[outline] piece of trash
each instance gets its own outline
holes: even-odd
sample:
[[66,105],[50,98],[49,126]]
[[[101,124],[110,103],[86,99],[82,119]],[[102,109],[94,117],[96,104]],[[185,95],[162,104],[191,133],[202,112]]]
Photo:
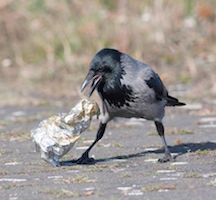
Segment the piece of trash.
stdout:
[[88,149],[88,146],[83,146],[79,147],[76,147],[77,150],[84,150]]
[[153,147],[147,147],[149,148],[145,148],[144,151],[147,152],[155,151],[159,150],[159,148]]
[[194,17],[188,17],[184,19],[184,26],[187,28],[191,28],[195,27],[197,22]]
[[79,170],[68,170],[67,173],[79,173]]
[[200,128],[215,128],[216,126],[216,117],[204,117],[200,119],[198,123]]
[[117,187],[117,189],[123,191],[127,191],[132,189],[132,187]]
[[212,122],[216,122],[216,117],[204,117],[200,119],[200,123],[205,123]]
[[137,189],[133,189],[133,190],[127,193],[126,195],[131,196],[138,196],[143,195],[143,192]]
[[202,104],[198,103],[193,103],[195,104],[188,104],[182,107],[183,109],[190,110],[198,110],[202,109],[203,105],[202,107]]
[[12,115],[16,117],[18,117],[26,115],[27,114],[23,111],[15,111],[17,112],[13,112]]
[[26,179],[22,179],[10,178],[2,178],[1,177],[0,182],[23,182],[28,181]]
[[8,162],[10,163],[5,163],[6,166],[13,166],[21,164],[20,162]]
[[143,195],[143,192],[141,190],[137,189],[132,189],[137,186],[133,186],[131,187],[117,187],[118,190],[123,191],[121,192],[125,195],[132,196],[136,196]]
[[163,177],[159,179],[162,181],[170,181],[177,180],[177,178],[173,177]]
[[110,170],[113,171],[111,172],[118,173],[126,170],[124,169],[126,168],[120,168],[114,169],[116,168]]
[[112,159],[111,162],[126,162],[128,160],[124,159]]
[[176,170],[157,170],[157,173],[172,173],[176,172]]
[[174,166],[177,165],[187,165],[189,163],[187,162],[174,162],[170,164]]
[[95,187],[88,187],[83,190],[87,191],[90,191],[95,190]]
[[103,144],[104,143],[100,144],[101,146],[107,148],[111,146],[111,143]]
[[93,140],[87,140],[82,142],[85,144],[91,144],[95,141]]
[[18,198],[16,193],[14,194],[10,194],[9,196],[9,200],[17,200]]
[[147,159],[143,161],[146,162],[150,162],[154,163],[158,162],[158,159]]
[[215,180],[211,181],[211,184],[214,186],[216,186],[216,177]]
[[48,176],[48,179],[62,179],[64,177],[62,176]]
[[177,177],[183,176],[182,175],[182,173],[178,172],[180,173],[177,173],[167,174],[168,176]]
[[167,189],[159,189],[158,192],[169,192],[169,190]]
[[2,67],[7,68],[11,66],[12,64],[12,63],[11,59],[7,58],[4,58],[1,63],[2,65]]
[[204,125],[201,125],[198,127],[203,128],[216,128],[216,124],[208,124]]
[[132,126],[142,126],[144,121],[147,121],[144,119],[130,118],[132,119],[127,120],[125,124],[125,125]]
[[216,176],[216,173],[210,173],[206,174],[203,174],[203,178],[207,178]]
[[54,116],[51,117],[42,121],[37,128],[31,131],[31,137],[32,137],[36,147],[36,151],[41,151],[41,158],[55,166],[60,166],[59,159],[68,152],[79,138],[82,132],[84,132],[90,125],[93,116],[99,116],[100,111],[98,106],[96,102],[91,102],[87,99],[83,99],[73,108],[72,108],[70,112],[65,114],[65,113]]

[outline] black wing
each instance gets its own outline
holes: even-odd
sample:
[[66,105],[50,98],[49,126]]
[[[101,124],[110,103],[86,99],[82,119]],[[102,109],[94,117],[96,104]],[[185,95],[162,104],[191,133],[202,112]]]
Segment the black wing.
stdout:
[[158,75],[159,74],[154,73],[148,80],[145,80],[145,81],[149,88],[153,89],[155,93],[155,96],[157,100],[162,100],[163,98],[167,100],[166,106],[182,106],[186,104],[182,102],[181,102],[176,98],[169,95],[168,92],[165,87],[163,83]]
[[167,91],[159,76],[158,76],[155,72],[149,79],[145,80],[145,82],[148,86],[150,88],[154,90],[156,99],[158,100],[162,100],[163,97],[167,96]]

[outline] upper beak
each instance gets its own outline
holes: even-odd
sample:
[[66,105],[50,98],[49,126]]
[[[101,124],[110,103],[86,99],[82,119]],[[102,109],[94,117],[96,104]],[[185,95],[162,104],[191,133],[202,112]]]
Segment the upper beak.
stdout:
[[99,83],[101,79],[101,75],[99,75],[95,74],[91,71],[90,70],[82,84],[81,88],[81,92],[85,90],[84,89],[88,86],[91,81],[92,81],[91,88],[90,87],[89,97],[90,97]]

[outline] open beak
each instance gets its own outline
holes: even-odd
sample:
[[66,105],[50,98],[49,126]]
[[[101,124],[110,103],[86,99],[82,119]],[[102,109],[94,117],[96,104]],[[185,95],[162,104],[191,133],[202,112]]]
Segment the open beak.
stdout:
[[92,81],[89,94],[89,98],[91,96],[95,89],[98,85],[102,77],[101,75],[94,74],[94,73],[90,71],[87,75],[81,87],[81,92],[85,90],[84,89],[88,86],[91,81]]

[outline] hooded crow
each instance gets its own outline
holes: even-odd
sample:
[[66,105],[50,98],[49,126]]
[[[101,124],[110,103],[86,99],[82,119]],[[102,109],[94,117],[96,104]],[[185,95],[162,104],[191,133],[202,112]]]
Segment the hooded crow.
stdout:
[[170,161],[173,159],[168,148],[164,134],[164,127],[162,122],[165,112],[165,106],[182,106],[186,104],[169,95],[167,90],[157,73],[155,73],[151,67],[117,50],[105,48],[96,53],[90,64],[90,69],[81,87],[82,92],[88,84],[91,84],[89,96],[91,96],[96,88],[102,102],[102,115],[100,119],[100,123],[96,138],[95,140],[76,162],[80,164],[86,164],[93,163],[94,159],[89,157],[89,152],[93,147],[103,136],[108,122],[116,117],[132,118],[132,117],[145,119],[154,121],[158,133],[162,140],[165,150],[165,154],[163,158],[159,159],[159,162],[165,162]]

